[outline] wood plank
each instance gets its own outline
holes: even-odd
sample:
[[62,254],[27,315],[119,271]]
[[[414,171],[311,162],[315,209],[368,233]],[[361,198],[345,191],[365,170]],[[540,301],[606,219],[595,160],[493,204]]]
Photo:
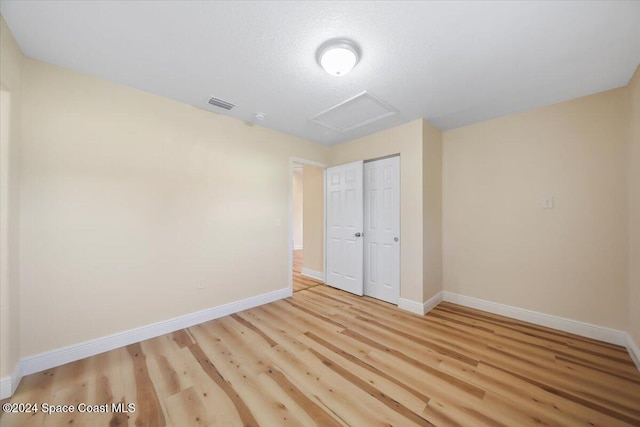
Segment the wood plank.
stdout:
[[143,351],[140,343],[128,345],[126,348],[133,362],[136,388],[136,409],[137,417],[136,426],[160,427],[166,425],[165,418],[158,397],[156,389],[149,375],[148,368],[146,364],[146,356]]
[[188,347],[191,352],[202,368],[209,376],[227,395],[235,407],[240,417],[243,426],[248,427],[259,425],[248,406],[220,373],[198,344],[194,344]]

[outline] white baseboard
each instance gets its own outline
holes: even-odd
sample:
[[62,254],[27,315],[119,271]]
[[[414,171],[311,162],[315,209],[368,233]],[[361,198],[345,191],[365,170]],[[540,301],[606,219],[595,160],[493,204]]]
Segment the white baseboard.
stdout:
[[426,314],[429,312],[439,304],[443,299],[443,292],[438,292],[438,293],[423,303],[423,313]]
[[303,250],[303,245],[294,245],[293,250]]
[[324,283],[324,273],[319,271],[312,270],[307,268],[302,268],[301,273],[301,275],[320,281]]
[[22,364],[19,362],[10,376],[0,378],[0,400],[2,400],[11,397],[15,391],[23,375],[22,370]]
[[493,313],[539,325],[618,345],[623,346],[627,346],[627,333],[622,331],[551,315],[534,311],[492,302],[447,291],[443,291],[443,300],[449,302]]
[[638,370],[640,370],[640,349],[635,341],[628,332],[626,335],[626,346],[629,354],[631,358],[635,364]]
[[442,292],[438,292],[438,293],[428,300],[423,303],[421,303],[411,300],[399,298],[398,303],[398,308],[420,315],[424,315],[430,311],[442,301]]
[[17,388],[21,380],[24,375],[22,363],[18,363],[17,365],[12,373],[11,382],[12,380],[11,387],[11,395],[14,395],[13,394]]
[[12,383],[12,379],[11,376],[8,376],[0,378],[0,400],[6,399],[12,395],[11,387]]
[[409,312],[420,315],[424,315],[424,307],[423,303],[418,302],[411,300],[399,298],[398,303],[398,308],[402,309]]
[[[0,381],[2,399],[13,394],[21,377],[68,363],[131,344],[169,333],[218,318],[291,296],[293,292],[289,287],[278,290],[181,316],[172,319],[98,338],[61,348],[22,358],[16,368],[16,381],[3,378]],[[12,392],[8,395],[4,396],[8,389]]]

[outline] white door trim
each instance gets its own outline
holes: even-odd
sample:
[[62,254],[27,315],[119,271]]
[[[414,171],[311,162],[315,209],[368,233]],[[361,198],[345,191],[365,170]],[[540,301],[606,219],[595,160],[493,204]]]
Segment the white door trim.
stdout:
[[[324,170],[328,165],[324,163],[306,159],[291,156],[289,159],[289,183],[288,212],[288,275],[287,273],[288,281],[288,287],[292,294],[293,290],[293,249],[294,251],[293,242],[293,184],[294,164],[299,164],[322,168],[323,170],[323,182],[324,180]],[[323,201],[325,196],[325,191],[323,187]],[[323,245],[326,245],[326,241],[323,241]]]

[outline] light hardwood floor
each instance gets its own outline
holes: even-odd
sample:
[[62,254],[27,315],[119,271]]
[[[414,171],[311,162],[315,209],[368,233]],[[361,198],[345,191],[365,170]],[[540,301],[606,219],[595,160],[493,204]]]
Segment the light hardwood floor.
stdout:
[[295,292],[315,286],[322,284],[323,283],[302,275],[301,272],[303,266],[304,258],[304,254],[303,250],[294,250],[293,253],[293,292]]
[[623,348],[444,302],[424,317],[409,314],[381,301],[355,296],[321,285],[294,293],[293,297],[26,377],[10,401],[66,404],[136,403],[135,413],[27,415],[2,414],[1,426],[191,426],[196,425],[271,426],[389,426],[434,425],[445,426],[610,426],[640,425],[640,375]]

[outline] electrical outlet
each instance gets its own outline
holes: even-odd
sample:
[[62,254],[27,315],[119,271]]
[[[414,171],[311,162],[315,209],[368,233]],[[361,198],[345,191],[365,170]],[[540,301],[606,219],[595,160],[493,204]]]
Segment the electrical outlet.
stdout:
[[280,218],[276,218],[274,221],[274,225],[275,227],[279,227],[281,226],[281,222]]
[[552,197],[544,197],[546,198],[543,198],[542,206],[543,204],[543,209],[552,209],[554,206],[554,198]]

